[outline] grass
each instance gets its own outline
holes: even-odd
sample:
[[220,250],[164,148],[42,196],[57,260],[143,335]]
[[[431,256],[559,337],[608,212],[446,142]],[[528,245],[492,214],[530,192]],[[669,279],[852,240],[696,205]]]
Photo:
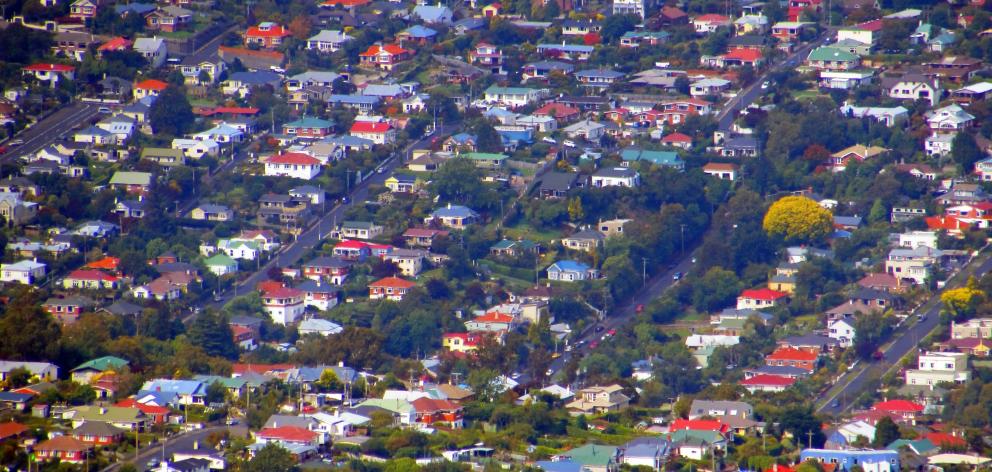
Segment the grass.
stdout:
[[561,234],[557,231],[551,230],[539,230],[526,223],[520,223],[512,227],[504,227],[504,237],[511,239],[528,239],[539,242],[548,242],[560,238]]

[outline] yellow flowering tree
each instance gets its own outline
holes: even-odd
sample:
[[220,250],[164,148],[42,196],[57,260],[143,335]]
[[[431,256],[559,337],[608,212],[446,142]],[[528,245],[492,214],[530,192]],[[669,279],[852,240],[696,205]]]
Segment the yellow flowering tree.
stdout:
[[821,240],[831,233],[833,225],[833,216],[830,211],[822,207],[810,198],[799,196],[788,196],[780,199],[771,205],[763,220],[763,227],[770,236],[782,238],[789,242],[813,242]]
[[977,288],[977,282],[972,275],[964,287],[946,290],[941,295],[941,300],[943,304],[943,312],[951,316],[958,321],[966,320],[971,317],[976,313],[978,305],[984,301],[986,294],[981,289]]

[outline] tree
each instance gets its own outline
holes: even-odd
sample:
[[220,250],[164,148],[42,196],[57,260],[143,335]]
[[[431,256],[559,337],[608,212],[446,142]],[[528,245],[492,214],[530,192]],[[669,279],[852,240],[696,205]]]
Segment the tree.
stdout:
[[871,358],[891,332],[891,324],[890,319],[877,312],[862,314],[856,317],[854,322],[855,336],[853,346],[857,355],[864,359]]
[[603,39],[608,42],[615,42],[628,31],[632,31],[640,21],[639,17],[635,15],[611,15],[603,21],[603,26],[600,34]]
[[961,166],[965,173],[970,173],[973,169],[975,162],[983,158],[984,154],[977,144],[973,135],[967,132],[961,132],[956,135],[952,141],[951,157],[957,164]]
[[780,199],[771,205],[763,220],[763,227],[769,235],[782,238],[790,242],[816,242],[826,237],[832,231],[833,217],[830,211],[820,206],[812,199],[801,196],[788,196]]
[[220,403],[225,401],[227,390],[219,381],[214,381],[207,387],[206,396],[206,400],[208,404],[215,403]]
[[282,447],[271,443],[256,452],[255,456],[242,467],[243,472],[254,472],[287,471],[294,472],[299,470],[290,452]]
[[941,300],[944,306],[943,311],[947,314],[954,318],[955,321],[962,321],[972,317],[976,312],[978,307],[985,299],[985,293],[977,287],[977,282],[973,277],[969,277],[967,286],[958,288],[945,290],[941,295]]
[[876,429],[872,444],[878,448],[883,448],[900,438],[900,433],[898,425],[890,418],[886,416],[877,421]]
[[0,319],[0,337],[3,341],[0,345],[0,358],[15,360],[31,360],[54,359],[59,351],[60,328],[52,316],[42,309],[36,295],[24,289],[20,289],[12,298],[12,302],[6,307],[6,312]]
[[502,141],[498,133],[491,124],[484,122],[478,125],[475,131],[477,138],[477,148],[482,152],[502,152],[503,148]]
[[717,267],[712,267],[703,276],[692,285],[693,289],[692,300],[697,310],[708,312],[724,307],[734,301],[740,290],[740,281],[734,272]]
[[238,349],[234,343],[231,331],[229,326],[219,313],[209,308],[200,313],[194,320],[190,326],[187,334],[192,345],[201,347],[208,355],[217,356],[233,359],[237,357]]
[[152,129],[155,134],[164,134],[172,136],[179,136],[190,130],[195,118],[190,105],[184,92],[179,87],[171,86],[161,92],[149,111],[149,118]]
[[888,209],[884,203],[881,198],[876,198],[869,212],[868,219],[869,223],[885,222],[888,218]]
[[569,220],[573,222],[581,222],[585,217],[585,213],[582,204],[582,200],[578,195],[569,200],[567,211],[569,216]]
[[289,31],[295,39],[302,41],[306,40],[310,35],[311,29],[311,24],[308,16],[304,15],[299,15],[290,22],[288,26]]

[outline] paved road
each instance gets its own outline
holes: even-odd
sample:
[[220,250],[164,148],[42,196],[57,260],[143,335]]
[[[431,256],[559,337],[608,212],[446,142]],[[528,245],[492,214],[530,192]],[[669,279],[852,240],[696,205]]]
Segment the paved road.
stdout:
[[304,253],[315,246],[319,240],[326,239],[329,232],[335,227],[335,223],[342,221],[345,213],[352,205],[361,204],[367,199],[369,186],[375,184],[382,184],[403,161],[399,156],[408,156],[412,150],[423,148],[436,136],[445,135],[458,127],[454,125],[441,126],[438,132],[408,145],[400,152],[396,153],[380,166],[382,171],[370,174],[361,182],[351,187],[350,202],[335,205],[318,220],[300,234],[295,241],[285,244],[272,258],[234,288],[227,290],[205,305],[219,307],[236,297],[237,293],[243,295],[254,289],[257,284],[268,279],[267,271],[274,267],[285,267],[296,263]]
[[103,469],[102,472],[111,472],[116,470],[126,463],[135,464],[139,470],[143,470],[147,463],[154,458],[159,460],[168,459],[176,452],[189,451],[194,449],[194,443],[197,443],[199,448],[210,448],[206,443],[206,438],[212,433],[229,430],[232,435],[247,436],[248,430],[242,426],[214,426],[179,435],[142,448],[137,457],[133,456],[125,460],[117,462]]
[[105,105],[81,102],[76,102],[51,114],[39,122],[15,135],[14,140],[22,140],[23,144],[12,148],[8,153],[3,156],[3,160],[11,160],[31,155],[56,141],[64,136],[75,127],[79,126],[97,114],[100,107]]
[[181,63],[183,65],[196,65],[208,60],[215,61],[218,57],[218,49],[228,33],[236,29],[238,25],[232,25],[202,46],[191,54],[184,57]]
[[773,71],[791,69],[799,65],[813,48],[821,45],[828,40],[832,34],[832,30],[826,30],[820,38],[799,48],[780,62],[774,67],[770,68],[753,82],[750,86],[746,87],[727,103],[717,115],[718,129],[723,130],[730,129],[737,111],[742,110],[749,106],[760,96],[764,94],[765,89],[761,89],[761,85]]
[[[879,379],[889,368],[915,349],[919,342],[932,332],[939,323],[941,304],[937,303],[925,313],[925,319],[914,324],[900,334],[883,352],[883,358],[870,364],[855,373],[855,377],[844,387],[838,391],[829,390],[818,400],[827,400],[817,412],[832,415],[839,415],[849,409],[864,389],[870,387],[870,381]],[[977,269],[974,275],[977,279],[992,269],[992,258],[981,264]],[[843,385],[849,374],[845,374],[836,384]],[[938,292],[934,297],[940,297]]]

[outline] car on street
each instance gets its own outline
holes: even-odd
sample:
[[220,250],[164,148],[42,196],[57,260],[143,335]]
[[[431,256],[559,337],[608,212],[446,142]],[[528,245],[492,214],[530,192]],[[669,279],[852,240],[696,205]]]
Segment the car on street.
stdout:
[[575,142],[570,140],[565,140],[563,143],[563,145],[567,147],[574,148],[577,146]]
[[616,333],[616,329],[610,329],[606,334],[604,337],[611,337],[615,335]]
[[770,82],[768,81],[764,81],[763,83],[762,81],[761,88],[764,89],[768,89],[770,85]]
[[601,332],[605,330],[605,327],[601,325],[597,325],[595,328],[595,332],[597,333]]
[[598,340],[594,340],[589,344],[590,349],[594,349],[598,347],[599,342]]
[[673,276],[673,280],[675,281],[679,281],[683,276],[682,272],[676,272]]
[[21,139],[16,139],[11,141],[7,144],[10,146],[19,146],[24,144],[24,141]]
[[643,312],[645,307],[644,304],[638,304],[635,308],[635,313],[639,314]]
[[557,144],[557,141],[553,138],[549,137],[546,137],[542,138],[542,141],[549,144]]

